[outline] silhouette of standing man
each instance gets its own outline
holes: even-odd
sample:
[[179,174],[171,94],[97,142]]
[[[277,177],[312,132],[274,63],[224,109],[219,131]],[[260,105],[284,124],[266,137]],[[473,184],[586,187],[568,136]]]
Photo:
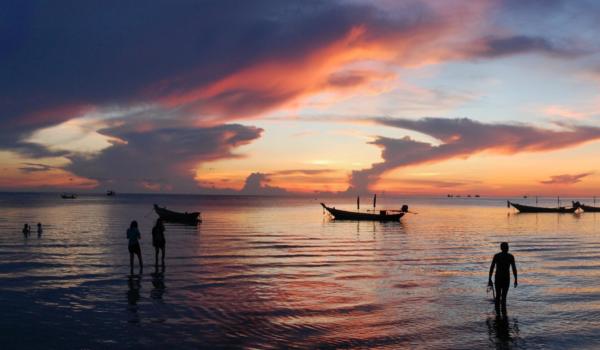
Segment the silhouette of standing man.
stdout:
[[512,267],[513,274],[515,279],[514,284],[515,289],[518,285],[517,278],[517,271],[514,256],[508,252],[509,246],[507,242],[503,242],[500,244],[501,252],[494,255],[489,272],[489,280],[488,285],[492,286],[492,275],[496,267],[495,284],[495,289],[496,295],[495,302],[495,306],[497,310],[501,307],[503,312],[506,312],[506,301],[507,295],[510,285],[510,267]]

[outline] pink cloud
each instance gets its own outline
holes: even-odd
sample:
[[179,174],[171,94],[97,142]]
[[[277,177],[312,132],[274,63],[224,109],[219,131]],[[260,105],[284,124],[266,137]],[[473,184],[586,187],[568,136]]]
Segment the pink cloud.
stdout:
[[568,185],[577,183],[581,182],[584,178],[589,176],[593,174],[593,172],[584,172],[586,173],[572,174],[567,174],[557,175],[551,176],[549,180],[540,181],[540,183],[549,185],[553,184]]

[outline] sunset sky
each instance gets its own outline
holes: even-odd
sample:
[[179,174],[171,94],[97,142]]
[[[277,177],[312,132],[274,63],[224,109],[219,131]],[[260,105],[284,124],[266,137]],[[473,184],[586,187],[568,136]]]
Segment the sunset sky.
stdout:
[[489,1],[290,1],[2,1],[0,7],[0,191],[95,191],[226,194],[272,194],[325,192],[421,194],[478,193],[485,195],[600,195],[600,35],[600,3],[596,1],[525,0]]

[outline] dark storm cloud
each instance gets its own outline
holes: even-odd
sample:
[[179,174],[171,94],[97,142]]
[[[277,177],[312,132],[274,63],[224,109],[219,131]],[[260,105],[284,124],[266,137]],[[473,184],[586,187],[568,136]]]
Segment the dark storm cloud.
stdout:
[[440,141],[439,145],[414,140],[408,137],[399,139],[384,137],[378,137],[371,143],[383,149],[381,155],[383,162],[373,164],[371,168],[355,171],[351,175],[350,184],[353,189],[363,190],[378,180],[383,173],[397,168],[427,163],[439,162],[455,158],[466,158],[477,153],[486,152],[498,154],[514,154],[524,152],[550,151],[578,145],[590,141],[600,139],[600,127],[573,125],[569,126],[563,125],[561,130],[545,129],[523,124],[488,124],[475,121],[467,118],[457,119],[433,118],[425,118],[417,120],[381,118],[375,121],[383,125],[419,132],[432,137]]
[[122,129],[118,127],[102,130],[102,133],[122,140],[93,157],[74,155],[68,156],[72,162],[66,169],[80,176],[97,180],[118,190],[139,190],[190,191],[199,189],[194,179],[194,169],[199,163],[219,159],[237,157],[231,150],[248,143],[260,137],[262,129],[233,124],[206,128],[177,128],[142,131],[135,131],[128,128]]
[[582,179],[589,176],[593,174],[593,172],[584,172],[586,173],[572,174],[566,174],[551,176],[549,180],[540,181],[540,183],[545,184],[574,184],[582,181]]
[[[297,59],[344,36],[355,24],[370,24],[377,36],[377,27],[399,28],[410,27],[410,23],[395,24],[380,17],[373,6],[352,5],[321,1],[282,1],[272,0],[250,1],[178,1],[169,2],[155,1],[4,1],[0,6],[0,118],[13,128],[22,131],[58,123],[73,117],[73,110],[90,106],[124,104],[151,101],[155,98],[200,87],[259,61]],[[252,95],[246,91],[232,91],[215,97],[227,102],[251,103]],[[270,104],[275,103],[266,96],[257,96],[257,103]],[[283,100],[289,96],[275,96]]]

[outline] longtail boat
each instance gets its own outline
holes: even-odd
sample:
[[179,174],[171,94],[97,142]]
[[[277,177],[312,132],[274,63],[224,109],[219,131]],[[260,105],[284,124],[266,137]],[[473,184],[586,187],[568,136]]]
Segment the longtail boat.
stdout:
[[580,208],[585,212],[600,212],[600,207],[590,206],[582,204],[581,203]]
[[201,222],[199,218],[200,213],[198,212],[186,213],[188,212],[182,213],[169,210],[165,207],[160,207],[154,203],[154,209],[158,216],[165,221],[170,222],[175,222],[187,224],[194,225]]
[[325,210],[336,220],[358,220],[381,221],[399,221],[405,214],[408,210],[408,206],[404,205],[401,210],[397,211],[393,210],[381,210],[377,212],[373,212],[369,213],[365,212],[355,212],[336,209],[333,207],[327,207],[324,203],[320,203]]
[[524,205],[507,201],[508,205],[513,207],[522,213],[575,213],[582,205],[578,202],[572,202],[572,207],[562,207],[564,206],[556,207],[540,207]]

